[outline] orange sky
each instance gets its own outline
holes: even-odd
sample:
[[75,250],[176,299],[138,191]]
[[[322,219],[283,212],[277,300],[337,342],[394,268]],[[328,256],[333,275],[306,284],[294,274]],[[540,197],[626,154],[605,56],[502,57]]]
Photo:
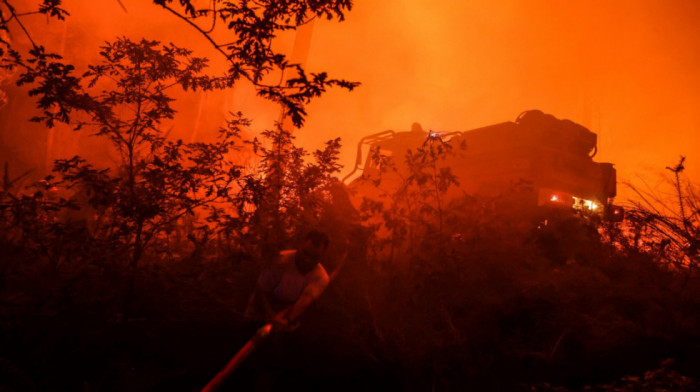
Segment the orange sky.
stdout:
[[[320,147],[324,141],[341,135],[345,147],[341,158],[350,171],[357,141],[364,135],[389,129],[408,130],[412,122],[420,122],[426,130],[459,131],[514,119],[524,110],[537,109],[584,124],[599,135],[599,153],[596,160],[616,163],[620,181],[654,175],[683,155],[687,155],[687,174],[696,182],[700,181],[700,119],[695,110],[700,97],[700,30],[695,27],[700,17],[700,2],[645,0],[610,1],[594,0],[504,0],[500,1],[356,0],[354,9],[341,24],[322,21],[315,23],[307,65],[310,71],[328,70],[331,75],[362,82],[356,91],[333,90],[310,106],[307,125],[297,133],[302,144],[310,148]],[[53,41],[65,46],[65,56],[93,58],[100,43],[117,35],[152,38],[192,47],[218,64],[222,61],[191,29],[144,0],[122,0],[129,13],[124,12],[116,1],[66,0],[65,5],[72,14],[67,26],[46,27],[44,19],[33,22],[53,32]],[[233,91],[183,99],[176,134],[187,139],[196,125],[196,138],[214,132],[227,110],[242,110],[255,120],[256,130],[268,126],[277,119],[278,109],[252,98],[250,89],[242,85]],[[293,37],[285,37],[278,46],[289,52]]]
[[700,98],[700,29],[696,28],[700,15],[700,1],[556,1],[538,0],[470,1],[388,0],[380,2],[359,2],[346,24],[322,26],[315,33],[308,67],[330,69],[363,82],[363,86],[350,96],[333,93],[313,105],[307,128],[328,137],[340,129],[350,144],[362,134],[386,129],[407,130],[414,120],[434,130],[462,130],[514,119],[521,111],[536,108],[583,124],[599,135],[599,160],[615,162],[620,180],[656,173],[677,161],[679,153],[688,156],[687,172],[696,181],[700,180],[700,117],[696,108]]

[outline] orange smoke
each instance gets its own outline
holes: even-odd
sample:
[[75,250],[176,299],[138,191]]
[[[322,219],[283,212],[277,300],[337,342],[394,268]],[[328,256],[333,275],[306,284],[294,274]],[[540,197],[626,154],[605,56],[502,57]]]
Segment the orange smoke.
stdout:
[[[700,75],[696,70],[700,54],[700,31],[694,26],[700,15],[700,3],[691,0],[666,3],[650,0],[612,2],[583,0],[563,2],[551,0],[462,1],[396,0],[375,1],[359,0],[343,24],[318,20],[314,27],[306,66],[310,72],[326,70],[333,76],[363,82],[354,93],[334,89],[310,105],[306,127],[296,133],[301,143],[309,149],[319,148],[325,140],[343,137],[342,163],[351,171],[357,141],[364,135],[388,129],[407,130],[417,121],[427,130],[460,131],[514,119],[522,111],[535,108],[582,124],[599,135],[599,161],[615,162],[621,181],[656,173],[677,162],[678,155],[687,155],[687,173],[695,182],[700,181],[700,120],[695,109],[700,99]],[[99,43],[119,35],[153,38],[191,48],[199,55],[211,58],[213,69],[222,70],[223,60],[199,34],[146,0],[121,0],[128,13],[123,10],[117,0],[100,1],[70,0],[64,3],[72,14],[65,26],[48,25],[38,16],[33,25],[47,32],[47,46],[58,45],[67,57],[86,63],[96,60]],[[241,110],[255,120],[253,132],[269,127],[278,119],[279,109],[254,97],[254,90],[243,84],[232,91],[183,96],[178,106],[181,112],[172,129],[172,135],[187,140],[205,138],[214,133],[229,111]],[[294,36],[288,35],[278,42],[280,49],[291,54]]]
[[[580,123],[599,135],[599,153],[596,160],[615,162],[620,180],[634,180],[637,175],[647,176],[677,162],[679,154],[688,156],[687,175],[700,182],[700,131],[700,120],[695,109],[700,99],[700,75],[696,70],[700,54],[700,31],[695,27],[700,13],[700,3],[692,1],[665,3],[650,0],[621,2],[528,0],[441,2],[423,0],[403,1],[393,0],[380,2],[359,1],[345,24],[319,26],[316,31],[308,65],[362,81],[364,85],[351,95],[334,92],[312,105],[311,115],[302,137],[307,143],[341,134],[347,147],[352,147],[362,135],[387,129],[408,130],[412,121],[420,122],[424,128],[443,131],[458,131],[514,119],[522,111],[536,108]],[[351,164],[353,149],[346,148],[344,162]]]

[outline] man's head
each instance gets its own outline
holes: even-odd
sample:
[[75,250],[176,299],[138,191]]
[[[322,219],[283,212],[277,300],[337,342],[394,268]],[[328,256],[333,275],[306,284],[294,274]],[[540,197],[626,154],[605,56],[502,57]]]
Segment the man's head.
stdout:
[[303,245],[298,251],[295,259],[296,265],[299,271],[304,274],[308,273],[310,271],[319,263],[329,244],[329,239],[327,235],[320,231],[314,230],[309,232]]

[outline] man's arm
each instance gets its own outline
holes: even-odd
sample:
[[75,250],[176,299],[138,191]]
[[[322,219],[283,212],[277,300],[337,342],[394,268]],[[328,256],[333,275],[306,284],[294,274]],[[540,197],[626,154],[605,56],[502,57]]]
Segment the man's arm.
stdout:
[[318,280],[307,285],[303,290],[298,300],[277,315],[272,321],[278,324],[286,325],[294,321],[303,314],[306,309],[318,298],[328,285],[329,281],[328,276],[324,273]]
[[[309,292],[304,290],[297,301],[288,307],[275,318],[275,321],[281,321],[285,324],[291,323],[295,320],[315,301],[316,297]],[[284,320],[278,320],[278,318],[282,318]]]

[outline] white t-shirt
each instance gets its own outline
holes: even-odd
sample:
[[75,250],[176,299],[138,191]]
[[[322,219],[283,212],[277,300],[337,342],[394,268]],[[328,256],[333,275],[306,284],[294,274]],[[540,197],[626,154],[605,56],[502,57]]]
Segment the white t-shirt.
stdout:
[[281,252],[278,258],[267,268],[262,272],[258,280],[258,284],[263,291],[270,293],[276,299],[282,302],[291,304],[297,301],[303,292],[309,293],[314,299],[318,298],[328,285],[329,281],[329,277],[323,266],[319,263],[310,271],[305,275],[299,272],[294,261],[297,250],[286,250]]

